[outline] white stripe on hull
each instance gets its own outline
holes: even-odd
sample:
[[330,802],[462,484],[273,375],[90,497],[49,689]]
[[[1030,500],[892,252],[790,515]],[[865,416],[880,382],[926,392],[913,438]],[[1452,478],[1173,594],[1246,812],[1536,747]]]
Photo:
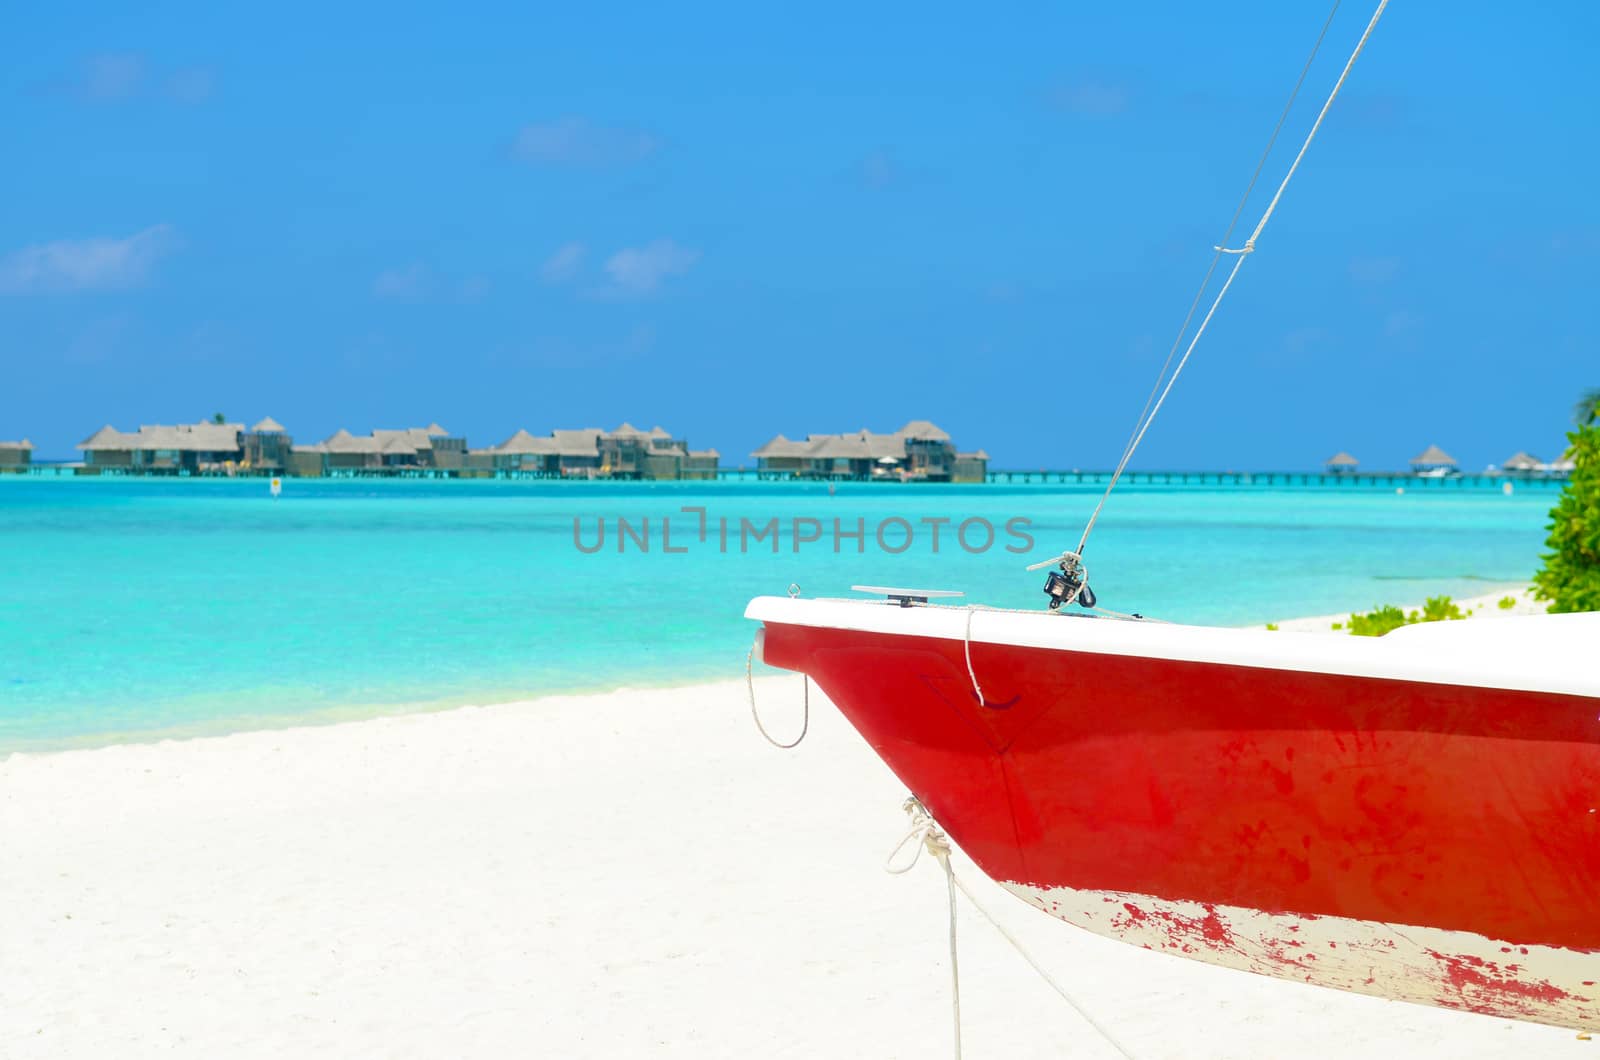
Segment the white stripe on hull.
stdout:
[[1283,913],[1155,898],[1145,895],[1004,883],[1007,888],[1031,905],[1087,930],[1134,945],[1246,971],[1360,993],[1584,1030],[1600,1030],[1600,952],[1500,942],[1470,932]]

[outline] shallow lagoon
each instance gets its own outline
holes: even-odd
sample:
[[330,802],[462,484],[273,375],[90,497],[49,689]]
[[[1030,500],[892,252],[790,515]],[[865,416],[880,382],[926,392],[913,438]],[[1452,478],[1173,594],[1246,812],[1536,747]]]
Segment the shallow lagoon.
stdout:
[[[960,589],[978,603],[1040,607],[1042,577],[1021,568],[1075,543],[1100,487],[1049,485],[918,486],[749,483],[618,483],[287,480],[275,501],[263,480],[86,480],[15,477],[0,483],[0,750],[203,731],[515,699],[552,691],[686,682],[739,674],[752,631],[740,615],[749,597],[799,584],[807,595],[845,595],[853,582]],[[1476,488],[1119,487],[1086,554],[1102,606],[1191,623],[1242,624],[1522,585],[1536,567],[1555,486],[1523,485],[1512,495]],[[777,519],[778,538],[740,535],[741,519],[761,529]],[[670,518],[671,553],[663,551],[662,522]],[[954,533],[970,519],[964,548]],[[986,550],[985,522],[997,532]]]

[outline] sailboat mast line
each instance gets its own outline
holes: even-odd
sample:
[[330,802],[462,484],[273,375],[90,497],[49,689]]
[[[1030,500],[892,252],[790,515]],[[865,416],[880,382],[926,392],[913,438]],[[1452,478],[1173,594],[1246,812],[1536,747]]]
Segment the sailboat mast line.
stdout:
[[[1162,406],[1227,292],[1247,256],[1255,250],[1255,244],[1275,211],[1288,185],[1294,176],[1328,113],[1386,9],[1388,0],[1379,0],[1377,7],[1328,96],[1296,156],[1255,228],[1243,247],[1235,250],[1226,249],[1226,241],[1217,245],[1211,268],[1207,271],[1206,285],[1217,262],[1224,253],[1237,255],[1235,264],[1184,352],[1153,405],[1147,403],[1148,413],[1141,416],[1141,421],[1106,489],[1087,523],[1075,552],[1081,555],[1109,496]],[[1157,381],[1158,388],[1166,372],[1164,364],[1162,375]]]
[[[1223,251],[1240,219],[1321,47],[1342,0],[1335,0],[1328,14],[1243,193],[1240,198],[1191,303],[1122,451],[1110,484],[1102,497],[1101,504],[1114,486],[1132,455],[1136,438],[1161,387],[1222,257]],[[1087,531],[1078,549],[1080,553],[1087,538]]]

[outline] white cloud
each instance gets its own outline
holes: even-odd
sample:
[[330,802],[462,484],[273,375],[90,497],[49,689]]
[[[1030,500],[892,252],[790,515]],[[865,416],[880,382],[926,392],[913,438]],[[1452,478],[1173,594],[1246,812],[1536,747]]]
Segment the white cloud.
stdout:
[[175,231],[168,224],[157,224],[125,238],[94,238],[79,240],[62,240],[25,247],[0,259],[0,294],[24,295],[125,288],[136,286],[145,280],[155,262],[172,249],[176,241]]
[[214,93],[216,86],[216,74],[212,69],[205,67],[191,67],[174,71],[166,77],[164,88],[166,95],[175,102],[189,104],[196,104],[204,102]]
[[1384,318],[1383,333],[1388,338],[1408,338],[1418,333],[1426,321],[1422,315],[1407,309],[1398,309],[1388,313]]
[[604,265],[611,281],[610,294],[626,296],[639,296],[651,294],[657,290],[664,279],[684,274],[700,257],[699,251],[682,247],[670,240],[660,239],[638,248],[624,248],[613,255]]
[[885,151],[877,150],[866,155],[859,164],[859,172],[861,180],[867,187],[875,190],[885,188],[895,180],[897,173],[894,163]]
[[99,52],[84,58],[73,72],[63,77],[41,83],[37,87],[42,93],[68,97],[84,103],[103,105],[155,99],[184,104],[200,104],[214,95],[217,77],[213,67],[199,65],[162,69],[154,67],[142,52]]
[[586,247],[580,242],[570,242],[563,245],[545,260],[540,270],[541,279],[547,283],[559,283],[571,279],[576,273],[586,255]]
[[1394,279],[1400,268],[1400,260],[1396,257],[1359,257],[1351,260],[1349,264],[1349,274],[1356,283],[1369,286],[1380,286],[1388,283]]
[[90,102],[111,102],[129,98],[139,91],[145,76],[146,66],[143,56],[136,53],[107,53],[89,57],[83,64],[79,76],[69,85],[74,94]]
[[1051,105],[1060,110],[1084,117],[1111,117],[1124,113],[1130,107],[1130,93],[1125,86],[1117,83],[1097,80],[1080,80],[1074,83],[1059,85],[1048,91],[1047,97]]
[[1327,345],[1331,337],[1327,331],[1318,327],[1310,326],[1290,330],[1283,336],[1282,349],[1285,354],[1297,357],[1310,355]]
[[427,268],[418,262],[404,267],[389,269],[381,272],[373,282],[373,294],[378,297],[403,299],[421,297],[431,287],[431,278]]
[[566,117],[551,122],[528,124],[520,129],[512,145],[512,155],[528,163],[586,166],[614,165],[635,162],[653,153],[661,145],[657,138],[641,131],[597,126],[580,117]]

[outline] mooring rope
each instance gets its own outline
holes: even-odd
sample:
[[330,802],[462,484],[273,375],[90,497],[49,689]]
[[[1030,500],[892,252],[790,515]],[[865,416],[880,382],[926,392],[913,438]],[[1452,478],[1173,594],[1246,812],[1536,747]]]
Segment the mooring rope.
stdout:
[[761,640],[761,631],[758,632],[747,655],[746,665],[747,687],[752,717],[759,732],[772,746],[785,750],[796,748],[804,739],[809,729],[809,676],[803,674],[803,723],[799,733],[792,742],[784,743],[771,736],[761,721],[756,702],[753,681],[753,659],[754,653]]
[[[1214,256],[1152,389],[1128,442],[1108,484],[1086,524],[1075,552],[1081,554],[1109,497],[1182,371],[1246,258],[1255,248],[1255,244],[1271,217],[1333,103],[1386,8],[1388,0],[1380,0],[1372,17],[1324,104],[1294,160],[1253,232],[1242,248],[1228,249],[1227,242],[1271,152],[1338,9],[1340,3],[1336,0],[1321,31],[1222,239],[1214,248]],[[1223,285],[1169,378],[1167,372],[1223,254],[1235,255],[1236,260]]]
[[[952,978],[952,1005],[954,1025],[954,1056],[961,1060],[960,995],[957,955],[957,912],[955,894],[958,889],[975,909],[1010,943],[1039,976],[1125,1060],[1135,1060],[1133,1054],[1079,1002],[1046,971],[1021,942],[992,915],[953,870],[950,861],[951,849],[947,837],[918,799],[912,796],[901,805],[911,821],[911,827],[891,851],[884,865],[886,872],[897,875],[904,874],[914,868],[924,848],[937,859],[946,876],[949,905],[949,938]],[[907,846],[915,842],[910,861],[897,866],[895,860]]]
[[986,701],[976,675],[972,659],[971,649],[972,635],[972,624],[974,612],[980,608],[973,606],[968,606],[967,611],[963,644],[966,665],[974,692],[980,706],[987,706]]
[[[950,863],[949,841],[917,798],[909,797],[901,806],[911,820],[911,827],[891,851],[885,863],[885,871],[895,875],[904,874],[916,865],[924,848],[937,859],[946,876],[948,904],[948,929],[952,984],[952,1002],[954,1054],[955,1060],[961,1060],[962,1050],[957,933],[956,879]],[[895,859],[909,843],[914,843],[911,860],[896,868]]]

